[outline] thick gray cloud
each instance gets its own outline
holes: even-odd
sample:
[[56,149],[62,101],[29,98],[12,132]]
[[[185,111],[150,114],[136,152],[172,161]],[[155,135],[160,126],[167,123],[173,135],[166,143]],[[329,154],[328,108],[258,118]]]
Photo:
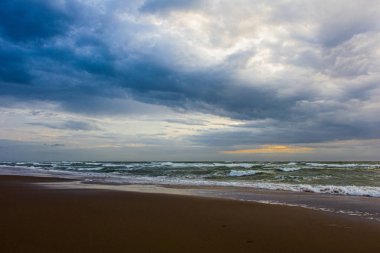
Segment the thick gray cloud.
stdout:
[[28,0],[24,1],[16,0],[3,0],[0,4],[0,31],[5,37],[18,42],[42,41],[49,38],[62,34],[68,31],[70,25],[73,21],[73,17],[77,11],[74,1],[55,3],[51,1],[41,0]]
[[216,146],[227,150],[234,146],[248,146],[264,144],[305,144],[345,140],[348,139],[374,139],[379,138],[380,132],[378,127],[380,122],[376,122],[366,125],[355,123],[348,124],[347,122],[314,122],[310,121],[305,123],[295,122],[278,122],[263,126],[249,126],[233,128],[227,131],[217,131],[207,132],[200,135],[190,137],[193,141],[214,147]]
[[[337,140],[380,138],[379,121],[373,116],[379,113],[380,81],[379,41],[380,29],[378,18],[380,11],[379,1],[282,1],[236,1],[173,1],[169,0],[123,1],[89,1],[71,0],[54,3],[41,0],[16,1],[5,0],[0,5],[0,93],[3,107],[6,103],[44,101],[58,105],[61,110],[82,114],[103,114],[118,115],[140,110],[129,100],[159,105],[186,112],[200,112],[222,116],[247,122],[243,127],[237,127],[221,132],[208,132],[190,138],[193,142],[218,146],[275,143],[307,143]],[[93,130],[93,126],[83,122],[67,122],[60,125],[37,123],[46,127],[79,130]],[[248,123],[263,119],[267,124],[259,128]],[[183,124],[193,124],[185,120]]]

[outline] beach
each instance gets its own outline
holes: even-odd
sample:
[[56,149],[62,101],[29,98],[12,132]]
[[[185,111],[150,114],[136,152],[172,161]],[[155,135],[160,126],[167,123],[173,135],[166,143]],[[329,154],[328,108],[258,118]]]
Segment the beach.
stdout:
[[380,117],[380,66],[380,1],[360,1],[348,0],[326,1],[311,0],[247,1],[210,0],[206,1],[150,0],[127,1],[115,0],[0,0],[0,253],[315,253],[380,253]]
[[0,244],[1,252],[164,252],[364,252],[380,252],[380,224],[362,219],[302,208],[232,200],[170,194],[158,194],[108,190],[86,189],[57,189],[40,186],[34,183],[62,182],[70,179],[13,176],[0,176],[1,219],[0,224]]

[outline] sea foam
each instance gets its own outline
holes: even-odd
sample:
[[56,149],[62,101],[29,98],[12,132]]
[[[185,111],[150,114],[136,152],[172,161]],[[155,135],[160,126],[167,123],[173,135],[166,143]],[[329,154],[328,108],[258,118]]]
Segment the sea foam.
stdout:
[[228,175],[231,177],[239,177],[253,175],[257,174],[258,172],[254,170],[231,170]]

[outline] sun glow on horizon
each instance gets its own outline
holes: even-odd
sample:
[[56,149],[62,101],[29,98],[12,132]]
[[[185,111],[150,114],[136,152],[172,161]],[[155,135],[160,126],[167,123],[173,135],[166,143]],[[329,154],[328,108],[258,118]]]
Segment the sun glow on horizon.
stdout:
[[252,154],[257,153],[261,154],[268,153],[305,153],[310,152],[314,150],[313,148],[303,147],[294,147],[282,145],[264,145],[263,147],[254,149],[247,149],[233,150],[223,151],[224,154]]

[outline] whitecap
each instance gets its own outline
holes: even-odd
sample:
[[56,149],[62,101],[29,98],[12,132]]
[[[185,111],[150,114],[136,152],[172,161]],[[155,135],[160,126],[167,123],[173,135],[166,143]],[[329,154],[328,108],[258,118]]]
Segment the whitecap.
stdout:
[[254,170],[231,170],[229,174],[228,175],[232,177],[237,177],[253,175],[257,174],[258,172]]
[[281,167],[277,169],[280,170],[284,172],[290,172],[299,170],[302,168],[296,167]]

